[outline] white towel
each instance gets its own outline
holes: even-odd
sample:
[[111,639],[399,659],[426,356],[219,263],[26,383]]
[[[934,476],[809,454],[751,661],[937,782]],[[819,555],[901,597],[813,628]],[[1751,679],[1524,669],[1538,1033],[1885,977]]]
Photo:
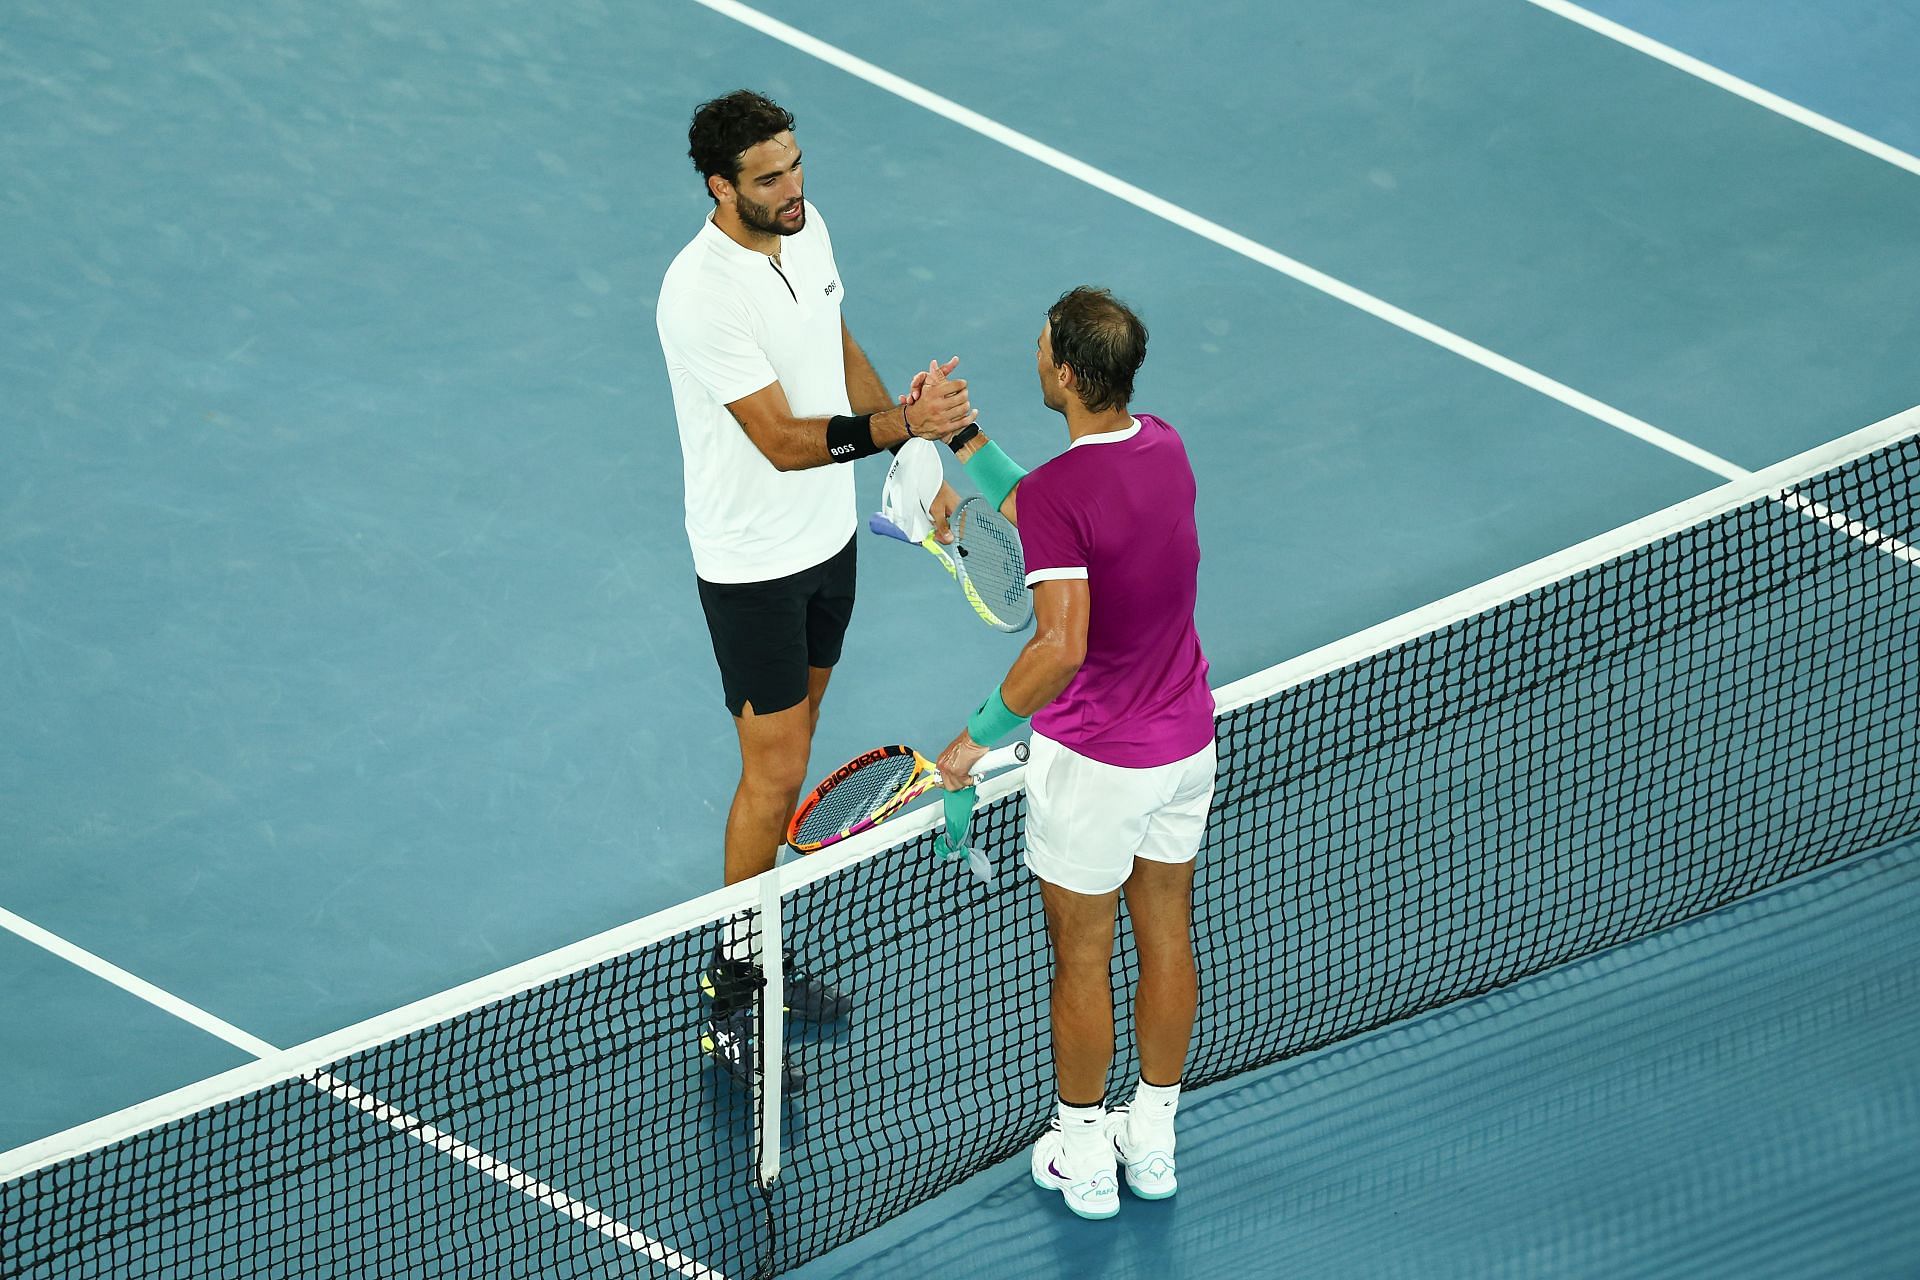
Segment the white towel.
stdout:
[[930,509],[944,482],[944,474],[940,458],[932,441],[917,436],[906,442],[896,454],[883,486],[881,515],[895,526],[909,541],[920,542],[934,529],[934,522]]

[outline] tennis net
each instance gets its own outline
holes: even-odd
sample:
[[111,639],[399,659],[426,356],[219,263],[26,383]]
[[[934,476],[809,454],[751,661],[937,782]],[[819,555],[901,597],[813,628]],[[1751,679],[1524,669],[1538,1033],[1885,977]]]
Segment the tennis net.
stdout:
[[[1023,808],[1017,773],[986,785],[974,836],[1002,868],[992,885],[932,858],[936,804],[838,849],[75,1131],[0,1157],[0,1277],[575,1276],[747,1277],[794,1268],[1023,1148],[1052,1108],[1045,994],[1048,958],[1037,895],[1016,862]],[[1203,1002],[1187,1079],[1197,1087],[1510,982],[1689,918],[1811,869],[1920,831],[1920,409],[1219,692],[1220,776],[1195,896]],[[856,995],[848,1020],[785,1035],[811,1087],[776,1100],[778,1144],[757,1101],[708,1066],[696,1047],[703,1009],[690,979],[735,912],[754,912],[769,944]],[[1135,955],[1124,919],[1117,961],[1122,1050],[1110,1084],[1121,1089],[1137,1071],[1124,1030]],[[777,1149],[783,1172],[765,1188],[757,1174]]]

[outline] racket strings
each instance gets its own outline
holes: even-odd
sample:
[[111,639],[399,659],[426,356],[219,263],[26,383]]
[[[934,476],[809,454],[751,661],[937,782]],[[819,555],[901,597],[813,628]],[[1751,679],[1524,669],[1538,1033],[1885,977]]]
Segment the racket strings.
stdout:
[[913,781],[917,765],[912,755],[888,756],[861,767],[845,777],[819,798],[801,820],[793,834],[794,843],[810,844],[839,834],[857,823],[869,818]]
[[1002,516],[989,510],[974,510],[966,513],[959,527],[955,545],[968,578],[982,603],[1004,622],[1019,623],[1031,614],[1031,598],[1025,579],[1024,555],[1017,532]]

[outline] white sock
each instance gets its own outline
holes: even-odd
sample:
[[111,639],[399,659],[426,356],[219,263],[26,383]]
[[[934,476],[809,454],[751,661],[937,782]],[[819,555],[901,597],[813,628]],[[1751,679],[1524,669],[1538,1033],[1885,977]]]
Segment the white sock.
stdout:
[[1101,1104],[1084,1107],[1070,1105],[1062,1101],[1057,1105],[1066,1164],[1076,1174],[1085,1174],[1098,1168],[1104,1161],[1109,1150],[1103,1126],[1105,1107]]
[[751,915],[743,912],[730,917],[725,923],[722,944],[722,954],[726,959],[738,961],[749,961],[754,959],[754,940]]
[[1156,1086],[1141,1079],[1128,1109],[1127,1137],[1129,1148],[1141,1145],[1140,1139],[1151,1139],[1154,1145],[1170,1148],[1172,1132],[1180,1094],[1180,1085]]

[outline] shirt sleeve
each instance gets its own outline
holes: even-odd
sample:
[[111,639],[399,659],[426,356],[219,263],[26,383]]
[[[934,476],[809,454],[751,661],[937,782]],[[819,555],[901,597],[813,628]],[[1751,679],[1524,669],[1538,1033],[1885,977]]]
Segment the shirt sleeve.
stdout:
[[662,317],[662,334],[669,358],[681,364],[720,404],[730,404],[779,380],[754,334],[744,309],[737,301],[706,292],[682,299]]
[[1031,586],[1042,581],[1087,578],[1090,542],[1085,514],[1058,492],[1052,476],[1047,476],[1039,469],[1020,480],[1017,501],[1020,534],[1025,556],[1027,585]]

